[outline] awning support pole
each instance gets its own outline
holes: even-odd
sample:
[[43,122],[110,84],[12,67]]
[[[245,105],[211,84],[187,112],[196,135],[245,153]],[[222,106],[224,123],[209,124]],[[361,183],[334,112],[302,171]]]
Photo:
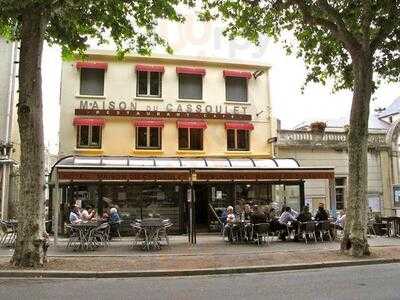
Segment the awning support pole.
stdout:
[[56,168],[55,181],[55,187],[53,191],[55,193],[53,199],[53,225],[52,227],[54,235],[54,247],[57,247],[58,241],[58,237],[59,209],[60,205],[59,204],[60,194],[58,176],[58,171]]

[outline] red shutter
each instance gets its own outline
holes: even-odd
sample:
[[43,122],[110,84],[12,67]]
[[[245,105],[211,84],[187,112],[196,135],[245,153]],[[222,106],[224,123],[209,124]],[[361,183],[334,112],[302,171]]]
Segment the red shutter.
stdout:
[[206,70],[204,68],[200,68],[184,67],[176,67],[176,70],[177,74],[187,74],[196,75],[200,75],[204,76],[206,74]]
[[226,77],[238,77],[242,78],[251,79],[252,75],[252,73],[247,71],[240,71],[228,70],[224,70],[223,72],[223,76]]
[[104,126],[105,124],[105,119],[95,118],[83,118],[75,117],[73,121],[73,125],[76,126]]
[[136,71],[140,71],[155,72],[164,73],[165,70],[164,67],[165,66],[155,65],[137,64],[136,67]]
[[100,69],[107,70],[108,66],[108,64],[107,63],[95,62],[77,62],[76,64],[76,68],[79,69],[83,68],[90,69]]
[[186,120],[182,121],[177,121],[177,127],[180,128],[196,128],[203,129],[207,128],[207,124],[205,121],[199,120]]
[[242,122],[226,122],[225,124],[225,128],[227,129],[231,129],[248,130],[252,130],[254,129],[254,125],[252,123]]
[[164,121],[162,120],[138,120],[134,122],[134,123],[136,127],[164,127]]

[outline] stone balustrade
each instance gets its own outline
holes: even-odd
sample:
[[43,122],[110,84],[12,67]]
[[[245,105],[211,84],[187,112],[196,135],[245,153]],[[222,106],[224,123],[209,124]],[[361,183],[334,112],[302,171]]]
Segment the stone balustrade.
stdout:
[[[276,145],[282,147],[303,146],[332,148],[347,148],[347,132],[342,132],[326,131],[323,133],[315,133],[310,131],[300,130],[279,130],[278,133]],[[368,139],[369,148],[375,148],[390,147],[386,143],[386,133],[370,133]]]

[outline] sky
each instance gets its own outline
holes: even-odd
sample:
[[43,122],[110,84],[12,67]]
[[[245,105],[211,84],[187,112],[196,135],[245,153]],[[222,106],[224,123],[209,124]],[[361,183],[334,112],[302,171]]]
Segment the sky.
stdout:
[[[302,94],[301,89],[303,85],[306,72],[305,66],[301,58],[297,58],[293,55],[288,56],[281,45],[266,37],[261,40],[260,46],[257,47],[243,40],[228,41],[222,34],[224,28],[221,23],[199,23],[194,14],[187,14],[185,24],[175,24],[168,22],[163,22],[159,27],[159,33],[168,40],[176,55],[200,56],[252,61],[270,65],[270,90],[273,115],[280,120],[283,128],[290,128],[304,121],[334,119],[350,115],[352,91],[342,91],[332,94],[332,86],[323,86],[319,84],[308,85]],[[44,46],[42,69],[44,106],[45,142],[51,153],[57,153],[58,149],[59,112],[59,97],[61,73],[61,60],[59,48]],[[399,84],[382,84],[373,96],[373,100],[371,104],[371,114],[374,109],[388,106],[396,97],[400,96]],[[152,53],[163,53],[163,49],[155,48]],[[92,48],[99,48],[94,42]],[[109,45],[101,48],[112,49]]]

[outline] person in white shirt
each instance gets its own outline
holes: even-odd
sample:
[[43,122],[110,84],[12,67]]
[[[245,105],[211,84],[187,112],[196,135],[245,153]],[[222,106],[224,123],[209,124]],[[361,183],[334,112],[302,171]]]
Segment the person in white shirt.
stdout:
[[230,242],[234,241],[233,240],[233,227],[235,220],[236,222],[236,217],[234,214],[232,205],[227,207],[227,212],[226,223],[224,227],[224,235],[227,235]]
[[73,206],[69,216],[69,220],[71,224],[78,224],[82,222],[82,220],[80,216],[79,207],[75,205],[76,206]]
[[346,218],[346,211],[344,208],[342,212],[341,211],[341,216],[337,219],[335,223],[336,227],[340,230],[343,230],[345,226]]

